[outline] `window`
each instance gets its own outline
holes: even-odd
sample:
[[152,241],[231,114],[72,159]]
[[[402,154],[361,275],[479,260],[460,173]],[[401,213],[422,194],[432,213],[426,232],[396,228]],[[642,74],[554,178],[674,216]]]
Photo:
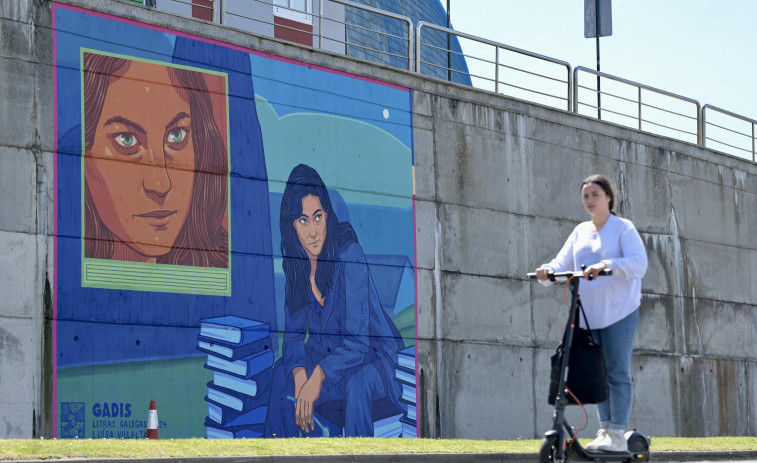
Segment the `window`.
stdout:
[[313,46],[313,31],[312,0],[273,0],[274,32],[274,37],[309,46]]
[[273,0],[273,5],[284,7],[289,9],[303,12],[308,13],[312,13],[312,0]]

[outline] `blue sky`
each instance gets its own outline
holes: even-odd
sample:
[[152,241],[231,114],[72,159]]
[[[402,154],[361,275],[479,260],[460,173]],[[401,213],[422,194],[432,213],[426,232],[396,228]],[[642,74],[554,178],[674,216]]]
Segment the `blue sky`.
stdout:
[[[601,71],[697,100],[702,104],[710,104],[757,120],[757,94],[754,90],[755,65],[750,50],[757,41],[757,28],[753,26],[757,17],[757,0],[612,0],[613,36],[600,38]],[[453,27],[457,30],[569,62],[573,67],[582,66],[596,69],[596,40],[583,37],[584,0],[449,0]],[[463,42],[463,52],[469,52]],[[447,0],[440,0],[446,7]]]
[[[757,1],[747,0],[613,0],[613,36],[600,38],[601,71],[605,72],[686,96],[757,119],[757,97],[752,80],[755,68],[751,47],[757,42]],[[596,40],[583,38],[583,0],[449,0],[454,29],[570,62],[574,67],[579,65],[596,68]]]

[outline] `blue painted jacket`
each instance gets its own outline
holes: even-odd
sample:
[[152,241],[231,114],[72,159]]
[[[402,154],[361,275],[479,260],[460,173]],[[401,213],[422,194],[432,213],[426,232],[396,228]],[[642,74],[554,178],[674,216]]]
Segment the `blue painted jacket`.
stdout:
[[[388,391],[393,391],[392,397],[396,403],[399,393],[399,387],[394,379],[394,371],[397,361],[397,352],[405,346],[397,329],[382,307],[361,246],[353,242],[340,249],[335,265],[332,288],[327,292],[323,308],[311,294],[311,303],[295,313],[287,307],[285,311],[285,334],[283,344],[283,360],[288,373],[297,367],[307,368],[306,350],[310,359],[316,357],[326,377],[322,386],[329,389],[340,381],[348,379],[351,369],[369,363],[375,363],[386,383]],[[305,343],[306,333],[309,337]]]

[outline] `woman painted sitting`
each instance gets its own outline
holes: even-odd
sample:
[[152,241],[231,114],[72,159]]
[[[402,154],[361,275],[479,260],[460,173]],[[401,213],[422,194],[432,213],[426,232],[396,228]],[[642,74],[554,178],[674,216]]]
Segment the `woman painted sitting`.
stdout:
[[331,203],[327,189],[317,171],[300,163],[290,174],[282,199],[280,215],[281,247],[285,279],[285,332],[281,358],[274,367],[274,376],[266,429],[266,436],[292,437],[311,434],[318,426],[313,413],[340,419],[346,436],[373,436],[374,404],[381,400],[399,414],[399,386],[394,378],[398,350],[404,347],[397,328],[383,310],[363,252],[350,222],[339,222]]

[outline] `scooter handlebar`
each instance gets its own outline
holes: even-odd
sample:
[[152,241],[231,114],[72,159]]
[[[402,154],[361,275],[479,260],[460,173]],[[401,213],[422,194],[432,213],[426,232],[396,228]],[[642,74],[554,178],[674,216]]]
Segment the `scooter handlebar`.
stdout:
[[[548,274],[548,279],[552,281],[565,281],[572,277],[579,278],[583,277],[583,271],[554,272],[550,271]],[[599,276],[608,276],[612,275],[612,268],[604,268],[599,274]],[[536,273],[535,272],[529,273],[527,275],[529,279],[537,279]]]

